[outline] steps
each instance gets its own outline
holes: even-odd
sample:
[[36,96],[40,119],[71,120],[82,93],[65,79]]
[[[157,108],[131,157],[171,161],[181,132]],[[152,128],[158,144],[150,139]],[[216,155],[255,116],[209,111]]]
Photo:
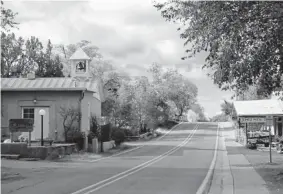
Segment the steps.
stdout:
[[18,160],[20,157],[20,155],[16,154],[1,154],[1,158],[10,159]]

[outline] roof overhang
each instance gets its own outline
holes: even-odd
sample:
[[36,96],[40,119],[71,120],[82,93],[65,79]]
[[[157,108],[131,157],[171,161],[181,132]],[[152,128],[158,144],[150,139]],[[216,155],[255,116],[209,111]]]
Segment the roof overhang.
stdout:
[[250,117],[254,116],[254,117],[273,116],[283,116],[283,107],[282,103],[278,100],[253,100],[251,101],[234,101],[233,103],[236,113],[238,117]]
[[[4,91],[88,91],[86,88],[1,88],[1,92]],[[89,91],[90,92],[95,92],[93,91]]]

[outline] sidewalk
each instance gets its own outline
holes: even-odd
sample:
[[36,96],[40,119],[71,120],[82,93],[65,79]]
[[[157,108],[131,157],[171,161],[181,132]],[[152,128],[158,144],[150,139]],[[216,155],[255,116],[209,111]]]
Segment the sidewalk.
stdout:
[[226,128],[226,129],[221,131],[221,136],[219,139],[219,144],[216,164],[213,178],[212,183],[209,194],[270,194],[266,186],[266,183],[256,171],[251,164],[247,159],[242,153],[238,151],[238,148],[243,146],[235,141],[235,135],[234,130],[230,130]]

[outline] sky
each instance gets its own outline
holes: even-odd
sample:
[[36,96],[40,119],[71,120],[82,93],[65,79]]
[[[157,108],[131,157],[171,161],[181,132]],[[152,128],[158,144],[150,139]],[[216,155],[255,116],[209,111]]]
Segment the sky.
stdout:
[[166,68],[176,68],[186,77],[197,85],[198,89],[198,101],[204,108],[207,115],[211,117],[221,112],[220,105],[224,99],[231,100],[232,92],[222,91],[217,87],[207,75],[207,70],[201,69],[205,61],[206,53],[201,53],[189,60],[180,60],[185,54],[184,40],[180,39],[177,25],[166,21],[157,10],[153,6],[152,0],[119,0],[63,1],[31,1],[15,0],[13,1],[4,1],[5,8],[9,8],[18,13],[16,20],[19,24],[19,29],[14,31],[19,36],[26,38],[33,36],[38,37],[43,43],[50,39],[53,44],[67,44],[76,43],[82,40],[86,40],[90,41],[99,48],[101,53],[105,59],[112,61],[113,66],[123,70],[130,75],[148,75],[146,68],[154,62],[161,64]]

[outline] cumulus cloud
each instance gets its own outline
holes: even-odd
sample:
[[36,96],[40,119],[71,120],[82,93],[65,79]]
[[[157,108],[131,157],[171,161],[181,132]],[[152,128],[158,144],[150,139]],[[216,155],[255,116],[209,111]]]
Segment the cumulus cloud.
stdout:
[[[179,38],[178,25],[167,22],[153,6],[151,0],[92,0],[90,1],[19,1],[5,2],[5,6],[20,14],[16,17],[19,23],[19,30],[15,30],[16,34],[24,37],[37,36],[45,43],[50,38],[53,44],[60,43],[68,44],[78,42],[82,40],[88,40],[98,47],[105,59],[111,60],[114,67],[125,74],[134,75],[148,75],[146,68],[154,62],[161,64],[165,67],[175,67],[185,76],[191,80],[198,86],[199,90],[200,101],[209,115],[214,114],[216,110],[220,109],[219,102],[224,95],[230,95],[231,92],[223,92],[218,89],[206,75],[207,72],[201,68],[205,61],[207,53],[200,53],[196,57],[186,60],[180,60],[185,54],[184,40]],[[210,99],[204,99],[207,95]]]

